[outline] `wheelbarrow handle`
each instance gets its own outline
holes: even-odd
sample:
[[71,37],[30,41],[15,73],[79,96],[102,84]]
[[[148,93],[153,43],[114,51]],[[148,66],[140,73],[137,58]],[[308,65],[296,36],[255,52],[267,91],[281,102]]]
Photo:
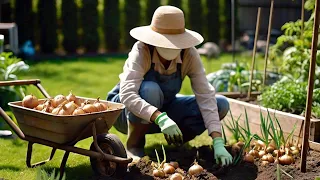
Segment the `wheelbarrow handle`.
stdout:
[[13,130],[19,137],[20,138],[24,140],[25,138],[25,136],[21,130],[14,122],[5,112],[0,106],[0,114],[2,118],[3,116],[3,118],[9,125]]
[[38,79],[32,79],[30,80],[21,80],[5,81],[0,81],[0,86],[9,86],[26,85],[35,85],[41,92],[46,98],[50,98],[50,96],[42,86],[40,83],[42,82]]

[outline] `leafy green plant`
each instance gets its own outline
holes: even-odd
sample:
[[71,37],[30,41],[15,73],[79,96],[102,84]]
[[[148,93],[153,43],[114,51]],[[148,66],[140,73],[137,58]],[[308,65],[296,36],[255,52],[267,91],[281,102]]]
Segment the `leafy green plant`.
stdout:
[[[20,59],[16,57],[10,52],[4,52],[0,54],[0,81],[2,81],[17,80],[18,78],[17,74],[23,71],[25,71],[29,69],[29,67],[25,62]],[[7,104],[8,102],[17,100],[21,98],[24,94],[25,88],[22,86],[2,86],[4,87],[0,87],[0,106],[3,108],[7,109]]]
[[254,136],[255,139],[258,140],[262,141],[265,145],[265,147],[269,147],[268,146],[270,142],[269,139],[270,139],[269,136],[270,134],[269,133],[271,126],[271,122],[270,124],[271,119],[268,115],[266,119],[262,114],[261,109],[260,111],[260,134],[261,134],[260,136],[256,134]]
[[[55,168],[51,174],[50,174],[40,168],[37,170],[36,179],[37,180],[60,180],[60,173],[56,173],[58,174],[56,176],[55,170]],[[62,180],[65,180],[66,179],[66,175],[65,172],[62,178]]]

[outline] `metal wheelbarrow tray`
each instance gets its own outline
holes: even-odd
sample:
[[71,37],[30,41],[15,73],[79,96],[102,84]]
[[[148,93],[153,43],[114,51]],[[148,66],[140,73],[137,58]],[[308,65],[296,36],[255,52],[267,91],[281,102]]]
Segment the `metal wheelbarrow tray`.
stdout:
[[[95,173],[102,176],[120,177],[125,175],[128,163],[132,162],[132,158],[128,158],[124,147],[122,143],[116,135],[110,134],[108,132],[124,108],[124,104],[100,100],[99,101],[108,105],[108,110],[94,113],[73,116],[73,115],[64,116],[60,115],[56,115],[27,108],[22,106],[22,101],[12,102],[8,103],[11,108],[19,126],[17,126],[14,122],[4,111],[0,106],[0,114],[20,139],[28,141],[28,147],[26,159],[27,166],[31,168],[44,164],[52,159],[57,149],[60,149],[65,151],[60,167],[60,179],[63,177],[65,166],[70,153],[71,152],[87,156],[89,156],[92,168]],[[35,143],[52,147],[51,156],[46,160],[32,164],[31,165],[32,150],[32,146]],[[16,81],[0,81],[0,86],[31,85],[35,85],[42,93],[46,98],[50,98],[50,96],[41,85],[39,80],[18,80]],[[89,150],[73,146],[79,141],[92,136],[93,138],[93,142]],[[76,97],[85,100],[89,100],[91,104],[96,99],[81,97]],[[40,102],[46,100],[40,98]]]

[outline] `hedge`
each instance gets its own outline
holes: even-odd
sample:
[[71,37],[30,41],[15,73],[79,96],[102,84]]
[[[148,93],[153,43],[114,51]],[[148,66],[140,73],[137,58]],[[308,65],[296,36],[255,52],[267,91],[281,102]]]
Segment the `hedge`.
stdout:
[[66,51],[71,53],[76,52],[77,49],[79,44],[78,41],[78,33],[77,35],[78,27],[78,9],[75,0],[63,0],[61,10],[62,8],[62,21],[63,23],[62,28],[62,32],[64,36],[63,42],[63,46]]
[[120,17],[119,0],[104,0],[104,30],[106,46],[109,51],[116,51],[119,49],[120,37]]
[[[56,20],[57,15],[56,4],[56,0],[39,0],[38,4],[39,22],[40,28],[39,26],[40,34],[40,44],[42,52],[46,53],[50,53],[54,52],[54,51],[57,46],[57,18]],[[24,28],[28,30],[29,27]],[[21,2],[23,5],[25,4]],[[20,27],[20,31],[22,30]]]
[[154,12],[160,5],[160,0],[147,0],[146,5],[146,19],[148,24],[151,23],[152,17],[154,13]]
[[98,0],[82,0],[82,4],[81,17],[83,33],[83,45],[85,48],[87,52],[96,52],[99,46],[98,24],[98,12],[97,10]]
[[202,26],[203,25],[202,22],[203,22],[202,17],[203,17],[202,14],[203,11],[201,1],[197,0],[188,0],[189,14],[188,12],[189,22],[190,29],[199,33],[202,34],[203,31]]
[[126,0],[125,3],[124,11],[125,15],[125,27],[124,25],[125,33],[125,43],[127,47],[127,48],[131,48],[132,46],[136,41],[135,39],[131,37],[129,33],[131,29],[140,25],[140,9],[141,9],[139,1],[135,0]]
[[[177,7],[181,9],[181,0],[168,0],[168,3],[166,4]],[[201,2],[200,0],[199,2]]]
[[34,32],[33,20],[32,5],[32,0],[16,0],[15,13],[15,21],[17,24],[19,31],[18,29],[19,43],[20,45],[27,41],[27,40],[31,40],[31,42],[34,38],[33,32]]
[[219,43],[220,31],[219,33],[220,28],[219,15],[219,1],[217,0],[207,0],[206,5],[208,9],[207,15],[206,17],[207,19],[208,35],[207,41],[214,42],[218,44]]

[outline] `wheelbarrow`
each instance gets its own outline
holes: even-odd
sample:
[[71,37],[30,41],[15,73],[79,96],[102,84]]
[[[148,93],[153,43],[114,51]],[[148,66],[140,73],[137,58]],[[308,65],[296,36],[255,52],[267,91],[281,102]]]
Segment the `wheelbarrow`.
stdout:
[[[100,102],[108,104],[108,110],[104,111],[87,114],[62,116],[23,107],[21,101],[12,102],[8,103],[17,121],[18,127],[14,122],[4,111],[0,106],[0,114],[20,139],[28,141],[28,147],[26,159],[27,167],[32,168],[44,164],[52,159],[57,149],[65,151],[60,167],[60,180],[64,173],[66,163],[70,153],[71,152],[90,157],[91,166],[96,175],[120,178],[126,173],[128,163],[132,162],[132,158],[128,158],[124,146],[117,136],[108,132],[124,108],[123,104],[100,100]],[[32,152],[32,148],[34,143],[52,147],[51,156],[46,160],[31,164]],[[4,81],[0,82],[0,86],[33,85],[37,87],[46,98],[51,98],[41,84],[40,80],[18,80],[14,81]],[[73,146],[79,141],[92,136],[93,140],[89,150]],[[82,97],[76,97],[83,100],[94,101],[94,99]],[[39,99],[40,102],[46,99]]]

